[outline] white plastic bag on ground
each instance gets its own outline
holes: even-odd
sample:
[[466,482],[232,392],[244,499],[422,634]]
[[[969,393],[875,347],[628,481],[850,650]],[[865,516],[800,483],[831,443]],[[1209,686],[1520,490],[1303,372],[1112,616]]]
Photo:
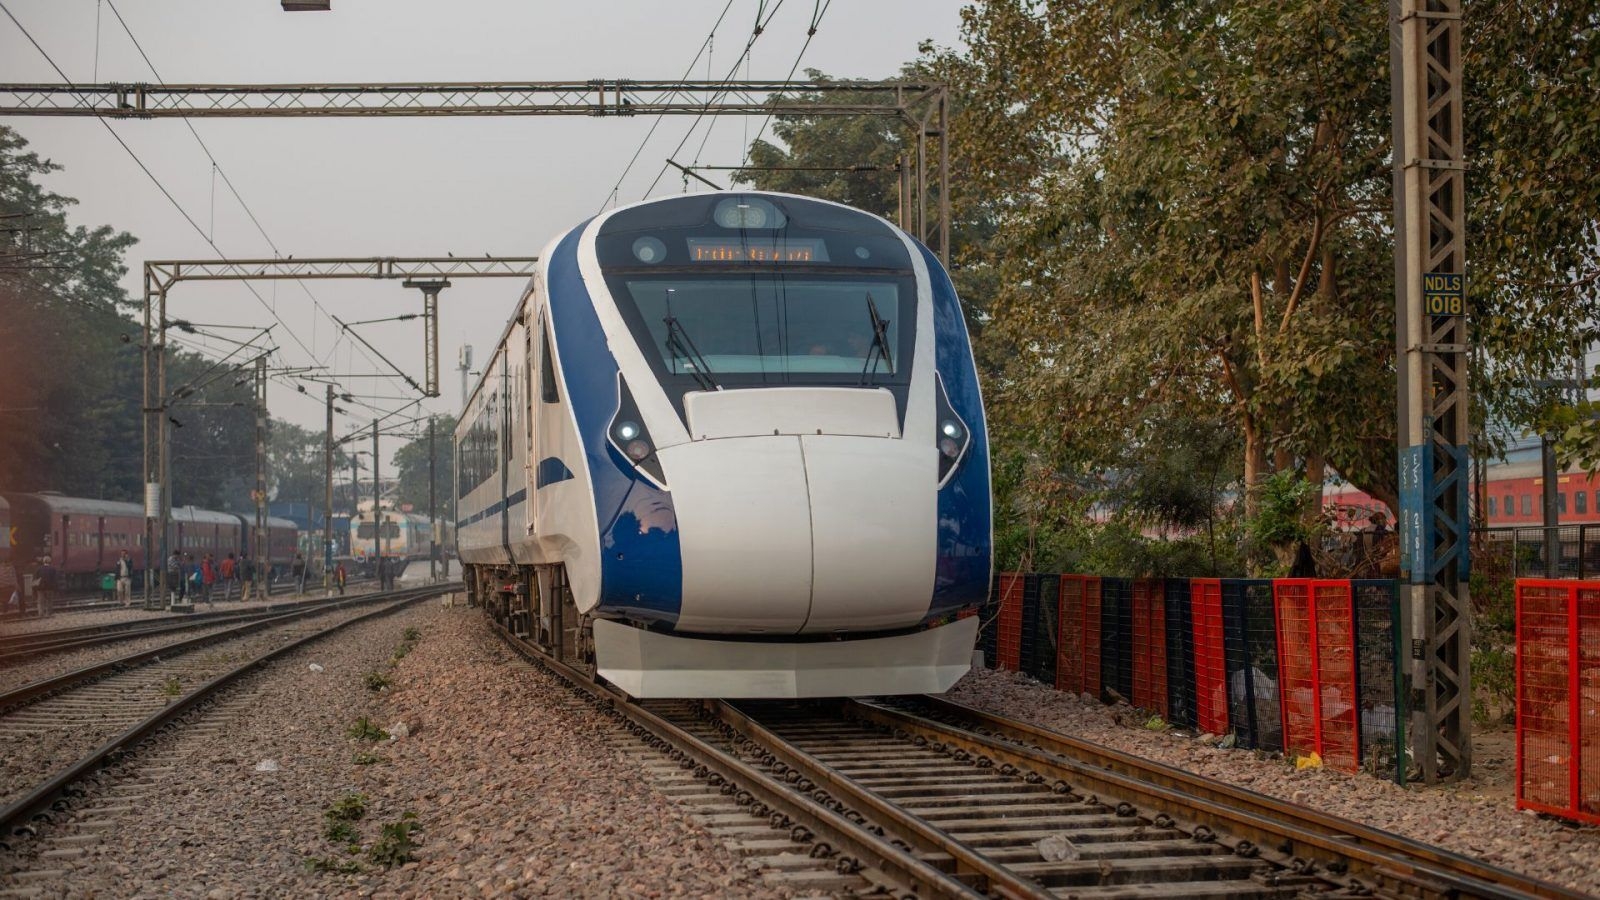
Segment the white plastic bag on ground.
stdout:
[[281,770],[277,761],[273,759],[264,759],[257,763],[254,770],[257,772],[275,772]]
[[314,673],[320,673],[326,670],[322,665],[315,663],[311,663],[309,666],[309,670]]
[[1048,862],[1073,861],[1081,858],[1081,853],[1065,835],[1058,834],[1049,836],[1038,841],[1035,846],[1043,860]]

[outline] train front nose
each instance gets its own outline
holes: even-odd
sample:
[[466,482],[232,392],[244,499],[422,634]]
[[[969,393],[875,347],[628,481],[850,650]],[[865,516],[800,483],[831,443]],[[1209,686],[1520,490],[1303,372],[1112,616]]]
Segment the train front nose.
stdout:
[[935,579],[937,461],[933,447],[899,439],[892,398],[874,397],[853,415],[825,420],[814,415],[804,423],[762,421],[764,434],[703,438],[709,416],[700,417],[704,431],[694,440],[661,451],[677,514],[683,568],[682,605],[676,628],[681,632],[790,634],[893,629],[917,625],[928,611]]

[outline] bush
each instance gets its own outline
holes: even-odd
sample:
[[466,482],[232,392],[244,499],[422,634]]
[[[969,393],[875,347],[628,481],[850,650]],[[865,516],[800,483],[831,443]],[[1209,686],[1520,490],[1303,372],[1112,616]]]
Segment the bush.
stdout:
[[407,811],[399,821],[383,825],[379,839],[367,852],[368,859],[375,864],[390,868],[401,865],[414,859],[413,851],[417,845],[412,834],[422,829],[415,813]]
[[353,739],[368,742],[375,742],[387,740],[389,736],[383,729],[377,726],[367,717],[363,716],[347,730],[347,736]]

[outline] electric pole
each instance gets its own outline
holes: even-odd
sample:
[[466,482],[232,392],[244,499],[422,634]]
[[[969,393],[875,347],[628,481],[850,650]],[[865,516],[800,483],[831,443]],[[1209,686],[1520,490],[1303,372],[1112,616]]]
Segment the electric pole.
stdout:
[[428,419],[429,463],[429,510],[430,532],[430,580],[437,581],[439,555],[440,531],[437,516],[435,473],[436,469],[435,417],[431,414]]
[[333,432],[334,394],[333,387],[330,383],[326,386],[325,453],[325,482],[324,515],[322,532],[323,556],[323,584],[325,596],[331,596],[332,590],[333,550],[331,523],[333,496]]
[[256,561],[253,578],[258,596],[265,597],[266,585],[266,569],[269,564],[267,525],[267,357],[263,354],[257,358],[255,367],[256,419],[255,451],[256,459],[256,487],[253,493],[255,504],[254,554]]
[[383,557],[381,542],[381,523],[379,513],[381,503],[379,451],[379,420],[374,419],[372,436],[373,444],[372,452],[373,464],[373,516],[374,532],[373,536],[374,546],[375,567],[382,563]]
[[462,345],[458,355],[458,370],[460,374],[461,408],[464,412],[468,399],[470,370],[472,363],[473,349],[471,345]]
[[1389,0],[1390,24],[1396,291],[1400,566],[1403,645],[1410,648],[1409,697],[1412,757],[1425,783],[1464,778],[1471,774],[1470,575],[1468,340],[1466,321],[1462,28],[1460,0]]

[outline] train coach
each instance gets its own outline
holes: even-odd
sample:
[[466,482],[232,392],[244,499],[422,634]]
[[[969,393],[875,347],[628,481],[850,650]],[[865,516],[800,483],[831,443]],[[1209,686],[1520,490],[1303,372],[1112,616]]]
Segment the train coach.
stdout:
[[743,192],[674,197],[617,209],[575,227],[551,243],[462,414],[457,431],[458,547],[472,597],[502,623],[639,697],[810,697],[944,691],[968,670],[991,573],[991,497],[985,422],[972,353],[958,299],[946,273],[927,249],[884,219],[829,202],[781,194]]
[[[49,554],[67,589],[88,589],[98,586],[101,576],[111,571],[122,549],[128,551],[136,573],[146,570],[145,523],[143,506],[124,502],[69,497],[49,492],[33,494],[6,494],[12,522],[7,534],[11,539],[13,560],[27,571],[31,561]],[[209,553],[220,559],[231,553],[255,552],[251,541],[253,518],[190,507],[174,507],[169,525],[167,549],[191,554],[197,560]],[[270,567],[286,572],[295,554],[297,531],[292,520],[268,518]]]

